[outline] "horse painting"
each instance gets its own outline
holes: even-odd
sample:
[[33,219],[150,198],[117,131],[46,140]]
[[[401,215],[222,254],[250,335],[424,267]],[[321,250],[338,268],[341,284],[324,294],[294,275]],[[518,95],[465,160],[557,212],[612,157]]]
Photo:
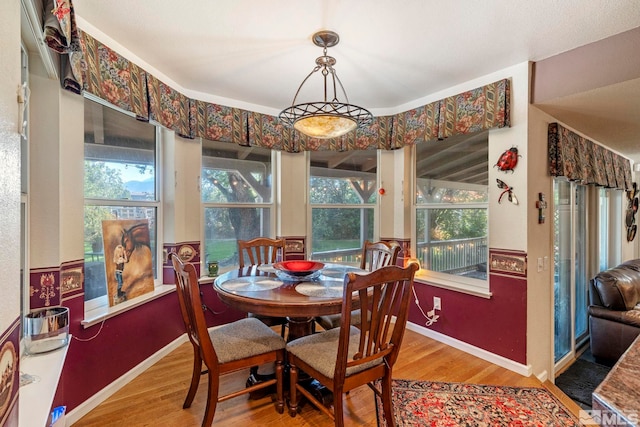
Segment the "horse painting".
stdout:
[[[102,220],[103,235],[105,252],[105,266],[110,307],[148,292],[152,292],[154,288],[154,280],[149,225],[148,219],[140,219],[136,220]],[[119,271],[113,255],[118,246],[124,247],[125,257],[124,268],[121,263]],[[122,283],[118,292],[120,277]]]
[[149,222],[136,224],[127,229],[122,230],[121,244],[124,248],[128,259],[130,258],[134,250],[142,245],[150,248],[150,239],[148,223]]

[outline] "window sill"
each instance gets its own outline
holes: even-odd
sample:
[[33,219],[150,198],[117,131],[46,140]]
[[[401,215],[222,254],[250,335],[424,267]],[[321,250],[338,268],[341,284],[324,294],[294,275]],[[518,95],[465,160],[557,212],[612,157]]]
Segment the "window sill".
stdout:
[[150,301],[154,300],[176,290],[174,285],[161,285],[156,287],[155,287],[153,292],[138,297],[124,302],[112,307],[106,306],[102,306],[85,312],[85,318],[81,323],[84,328],[90,327],[112,317],[137,307]]
[[[52,404],[67,353],[70,343],[61,348],[47,353],[23,356],[20,362],[20,371],[26,374],[31,375],[37,378],[35,382],[24,385],[20,387],[19,398],[19,419],[20,425],[31,426],[45,426],[49,417]],[[69,342],[71,342],[71,336],[69,336]]]
[[418,283],[436,287],[466,294],[483,298],[490,299],[492,294],[488,288],[487,289],[468,283],[440,278],[441,277],[434,277],[424,272],[424,270],[420,270],[416,275],[414,281]]

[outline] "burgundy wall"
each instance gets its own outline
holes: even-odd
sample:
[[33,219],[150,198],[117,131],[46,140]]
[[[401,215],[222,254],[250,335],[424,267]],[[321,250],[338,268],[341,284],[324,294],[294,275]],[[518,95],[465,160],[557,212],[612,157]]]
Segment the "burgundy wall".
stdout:
[[[63,295],[62,304],[70,309],[70,332],[73,336],[70,345],[53,406],[66,405],[69,412],[117,379],[183,334],[184,328],[176,293],[172,292],[159,298],[117,315],[106,320],[100,332],[101,324],[96,324],[86,329],[81,326],[84,315],[84,295],[81,288]],[[211,285],[202,285],[203,303],[210,309],[205,312],[210,326],[226,323],[246,316],[246,314],[229,308],[219,300]]]
[[[439,314],[440,318],[428,329],[430,329],[504,357],[519,363],[526,364],[526,321],[527,315],[526,292],[526,279],[495,274],[490,274],[490,284],[491,298],[487,299],[416,282],[415,289],[422,308],[427,313],[433,306],[433,296],[440,296],[443,309]],[[426,320],[416,305],[412,303],[408,321],[424,327]]]

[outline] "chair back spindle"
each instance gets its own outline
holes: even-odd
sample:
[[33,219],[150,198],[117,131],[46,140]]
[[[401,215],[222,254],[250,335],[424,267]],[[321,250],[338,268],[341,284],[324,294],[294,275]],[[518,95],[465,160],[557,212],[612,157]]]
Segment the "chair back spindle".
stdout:
[[284,257],[285,242],[284,239],[273,239],[260,237],[250,240],[238,240],[239,267],[242,268],[246,265],[258,265],[271,263],[275,263],[280,258]]

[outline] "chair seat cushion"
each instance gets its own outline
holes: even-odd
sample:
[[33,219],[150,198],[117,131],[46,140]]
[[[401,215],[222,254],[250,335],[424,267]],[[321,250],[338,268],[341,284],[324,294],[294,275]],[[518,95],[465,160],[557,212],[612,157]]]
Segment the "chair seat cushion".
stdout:
[[[306,336],[295,340],[288,343],[286,347],[287,351],[304,361],[328,378],[334,377],[340,332],[341,328],[335,328],[327,331]],[[360,330],[354,326],[350,326],[348,361],[353,359],[353,356],[358,350],[360,335]],[[347,368],[346,372],[346,376],[352,375],[382,363],[383,359],[381,358],[360,365]]]
[[225,363],[285,348],[286,344],[282,337],[256,318],[245,318],[217,328],[212,328],[208,331],[217,354],[220,363]]

